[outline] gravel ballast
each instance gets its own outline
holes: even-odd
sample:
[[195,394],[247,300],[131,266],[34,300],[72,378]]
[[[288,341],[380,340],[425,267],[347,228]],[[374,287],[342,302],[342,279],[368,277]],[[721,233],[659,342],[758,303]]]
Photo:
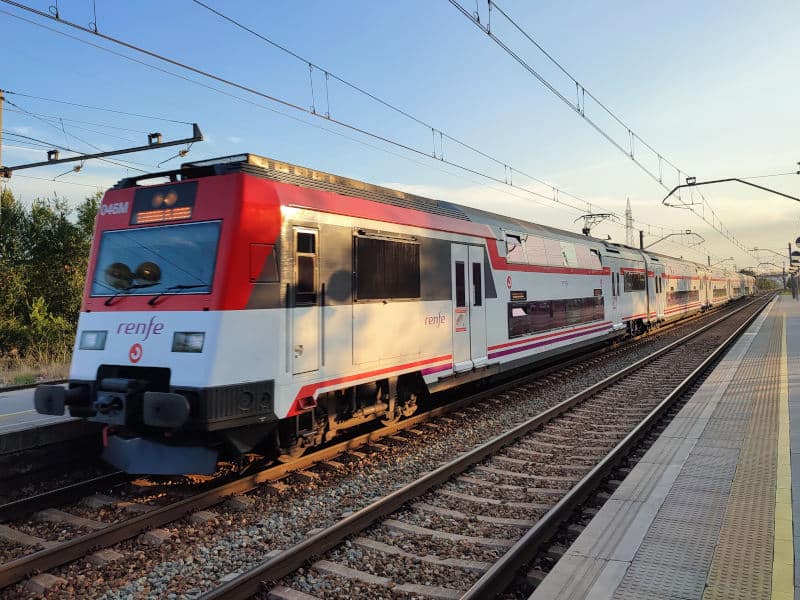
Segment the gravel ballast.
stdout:
[[[148,597],[171,598],[190,598],[216,586],[221,577],[253,567],[271,550],[288,548],[306,537],[308,531],[333,524],[344,515],[361,507],[512,427],[658,349],[699,326],[696,321],[614,351],[585,368],[572,367],[570,377],[550,376],[526,387],[525,394],[516,391],[501,402],[487,403],[487,409],[447,422],[440,420],[438,428],[425,428],[424,435],[405,434],[407,443],[384,442],[391,450],[369,453],[363,460],[335,459],[344,466],[343,470],[317,468],[319,478],[292,485],[280,493],[264,488],[249,493],[256,501],[242,512],[230,512],[222,505],[208,509],[218,515],[218,524],[190,524],[188,518],[167,527],[174,535],[168,543],[156,548],[147,548],[136,538],[114,546],[126,558],[100,570],[83,560],[51,572],[67,580],[67,586],[49,596],[115,599]],[[463,559],[493,562],[503,552],[470,544],[432,539],[410,541],[382,528],[369,536],[417,555],[457,556],[459,545],[464,545]],[[323,575],[309,568],[304,576],[324,583],[323,590],[332,597],[346,597],[357,585],[363,598],[373,586]],[[510,528],[461,522],[466,535],[494,537]],[[470,514],[470,504],[430,493],[425,502]],[[495,516],[528,519],[534,516],[513,510],[498,510]],[[28,597],[21,583],[5,591],[11,597]],[[545,473],[556,477],[579,478],[579,474],[552,469]],[[471,485],[471,494],[487,497],[492,490]],[[534,486],[502,476],[497,480],[508,485]],[[506,471],[515,471],[515,464],[495,462],[491,465]],[[408,511],[409,519],[435,519],[418,511]],[[375,597],[391,597],[385,588],[377,588]],[[151,499],[163,504],[163,495],[154,493]],[[438,581],[435,570],[430,571],[431,582]],[[538,501],[535,494],[521,501]],[[440,573],[446,572],[446,567],[437,567]]]

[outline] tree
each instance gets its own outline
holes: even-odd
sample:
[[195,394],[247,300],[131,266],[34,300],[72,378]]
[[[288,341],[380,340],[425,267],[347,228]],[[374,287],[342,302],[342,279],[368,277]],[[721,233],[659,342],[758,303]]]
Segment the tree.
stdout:
[[36,199],[28,209],[6,188],[0,197],[0,355],[51,354],[63,354],[71,347],[80,307],[92,237],[100,200],[103,195],[99,192],[87,198],[74,210],[64,199]]

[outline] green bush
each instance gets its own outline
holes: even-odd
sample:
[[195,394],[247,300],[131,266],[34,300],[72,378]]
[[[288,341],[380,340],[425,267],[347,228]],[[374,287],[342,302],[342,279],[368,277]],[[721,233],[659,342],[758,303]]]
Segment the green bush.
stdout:
[[17,200],[6,188],[0,195],[0,365],[13,363],[40,364],[68,361],[71,354],[80,306],[95,219],[102,194],[98,192],[73,210],[64,199],[35,200],[29,207]]

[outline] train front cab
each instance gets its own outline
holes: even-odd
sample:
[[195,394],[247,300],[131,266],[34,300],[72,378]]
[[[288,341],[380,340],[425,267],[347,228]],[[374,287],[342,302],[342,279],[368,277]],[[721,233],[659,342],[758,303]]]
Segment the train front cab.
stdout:
[[173,181],[144,186],[140,180],[124,180],[104,195],[97,218],[67,390],[59,386],[39,386],[35,398],[37,412],[62,415],[66,406],[72,415],[105,425],[105,460],[129,472],[168,473],[208,473],[216,468],[216,444],[247,445],[252,426],[266,427],[275,422],[274,393],[276,372],[264,366],[277,351],[264,342],[280,332],[278,315],[255,309],[279,302],[275,247],[281,220],[279,205],[263,181],[237,173],[217,175],[204,168],[176,171]]

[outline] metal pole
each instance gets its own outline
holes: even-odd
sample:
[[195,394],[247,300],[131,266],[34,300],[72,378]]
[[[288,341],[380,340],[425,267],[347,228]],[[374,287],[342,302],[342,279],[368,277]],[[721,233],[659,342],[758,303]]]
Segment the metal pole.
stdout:
[[[4,90],[0,89],[0,168],[2,165],[2,122],[4,101],[5,99],[4,94]],[[4,170],[0,169],[0,183],[2,183],[3,175],[3,171]]]
[[639,233],[639,237],[640,249],[644,249],[644,234],[643,230],[640,230]]
[[5,101],[4,90],[0,89],[0,223],[2,223],[2,196],[4,189],[5,170],[2,167],[2,122],[4,102]]

